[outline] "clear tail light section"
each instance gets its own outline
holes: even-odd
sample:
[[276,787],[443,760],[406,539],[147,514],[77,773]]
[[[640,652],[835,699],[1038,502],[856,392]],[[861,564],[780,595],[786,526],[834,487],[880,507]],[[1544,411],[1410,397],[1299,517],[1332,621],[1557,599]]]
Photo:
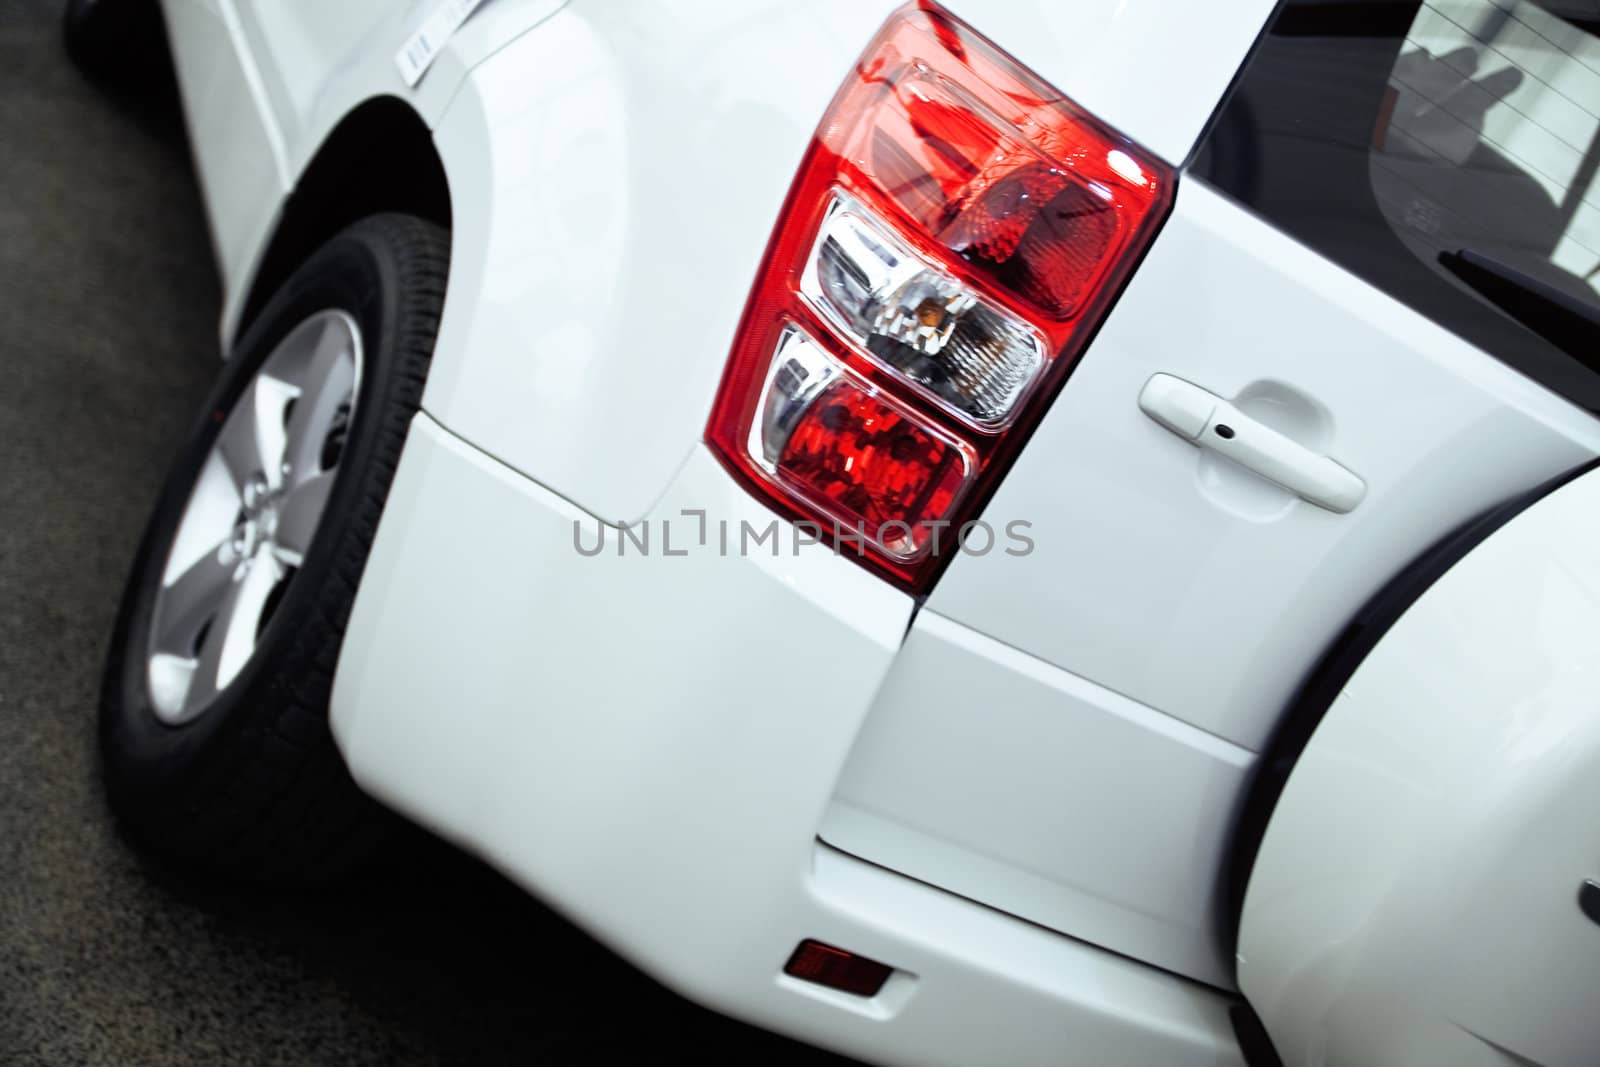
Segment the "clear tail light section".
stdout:
[[842,551],[913,593],[925,593],[1040,416],[1167,212],[1175,176],[1172,170],[1088,115],[943,9],[926,0],[898,11],[869,46],[827,112],[799,171],[752,292],[708,427],[707,441],[734,475],[785,515],[814,525]]
[[1008,421],[1021,394],[1036,377],[1045,357],[1042,338],[1019,317],[995,305],[937,266],[924,261],[878,223],[867,210],[837,196],[830,207],[801,280],[801,291],[811,304],[887,370],[894,371],[959,417],[983,429],[995,429]]

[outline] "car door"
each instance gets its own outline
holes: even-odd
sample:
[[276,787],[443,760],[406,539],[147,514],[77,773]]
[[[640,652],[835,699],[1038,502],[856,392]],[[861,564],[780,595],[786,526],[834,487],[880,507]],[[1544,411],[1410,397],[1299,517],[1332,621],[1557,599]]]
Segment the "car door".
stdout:
[[[1590,186],[1600,150],[1600,64],[1592,25],[1539,5],[1456,0],[1363,5],[1307,2],[1282,4],[1183,176],[1170,219],[983,516],[995,531],[1026,523],[1026,551],[980,541],[955,560],[925,605],[841,782],[821,835],[833,845],[1049,926],[1215,985],[1234,980],[1221,872],[1254,765],[1309,672],[1365,603],[1420,554],[1473,518],[1600,454],[1600,380],[1569,319],[1595,314],[1600,225]],[[1360,482],[1355,503],[1325,499],[1264,459],[1229,451],[1231,441],[1265,430],[1288,451],[1299,474],[1328,462]],[[1176,381],[1212,415],[1190,426],[1149,408],[1150,387]]]

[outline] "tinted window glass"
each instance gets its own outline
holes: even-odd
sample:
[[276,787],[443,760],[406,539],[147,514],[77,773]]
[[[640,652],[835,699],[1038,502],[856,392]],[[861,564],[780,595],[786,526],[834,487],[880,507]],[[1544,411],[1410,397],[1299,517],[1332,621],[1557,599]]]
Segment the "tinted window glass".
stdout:
[[1600,0],[1290,0],[1282,6],[1209,136],[1193,170],[1300,239],[1499,358],[1592,411],[1600,409],[1600,191],[1594,188],[1600,143]]

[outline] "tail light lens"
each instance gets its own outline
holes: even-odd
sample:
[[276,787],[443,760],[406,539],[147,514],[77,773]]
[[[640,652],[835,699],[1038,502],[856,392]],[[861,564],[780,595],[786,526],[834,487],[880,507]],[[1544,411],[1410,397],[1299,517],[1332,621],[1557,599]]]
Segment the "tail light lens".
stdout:
[[708,427],[707,441],[733,473],[785,515],[814,523],[845,552],[913,593],[925,592],[956,545],[956,531],[979,512],[1164,216],[1174,180],[1171,170],[1089,116],[943,9],[925,0],[897,12],[873,41],[831,105],[804,160],[752,292]]

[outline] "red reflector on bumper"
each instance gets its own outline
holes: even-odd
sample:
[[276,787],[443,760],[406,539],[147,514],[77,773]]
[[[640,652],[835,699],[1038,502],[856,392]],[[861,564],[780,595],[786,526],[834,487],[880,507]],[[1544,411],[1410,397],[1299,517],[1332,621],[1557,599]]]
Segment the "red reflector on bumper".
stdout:
[[886,965],[810,939],[800,943],[784,968],[784,973],[796,978],[859,996],[872,997],[880,991],[894,969]]

